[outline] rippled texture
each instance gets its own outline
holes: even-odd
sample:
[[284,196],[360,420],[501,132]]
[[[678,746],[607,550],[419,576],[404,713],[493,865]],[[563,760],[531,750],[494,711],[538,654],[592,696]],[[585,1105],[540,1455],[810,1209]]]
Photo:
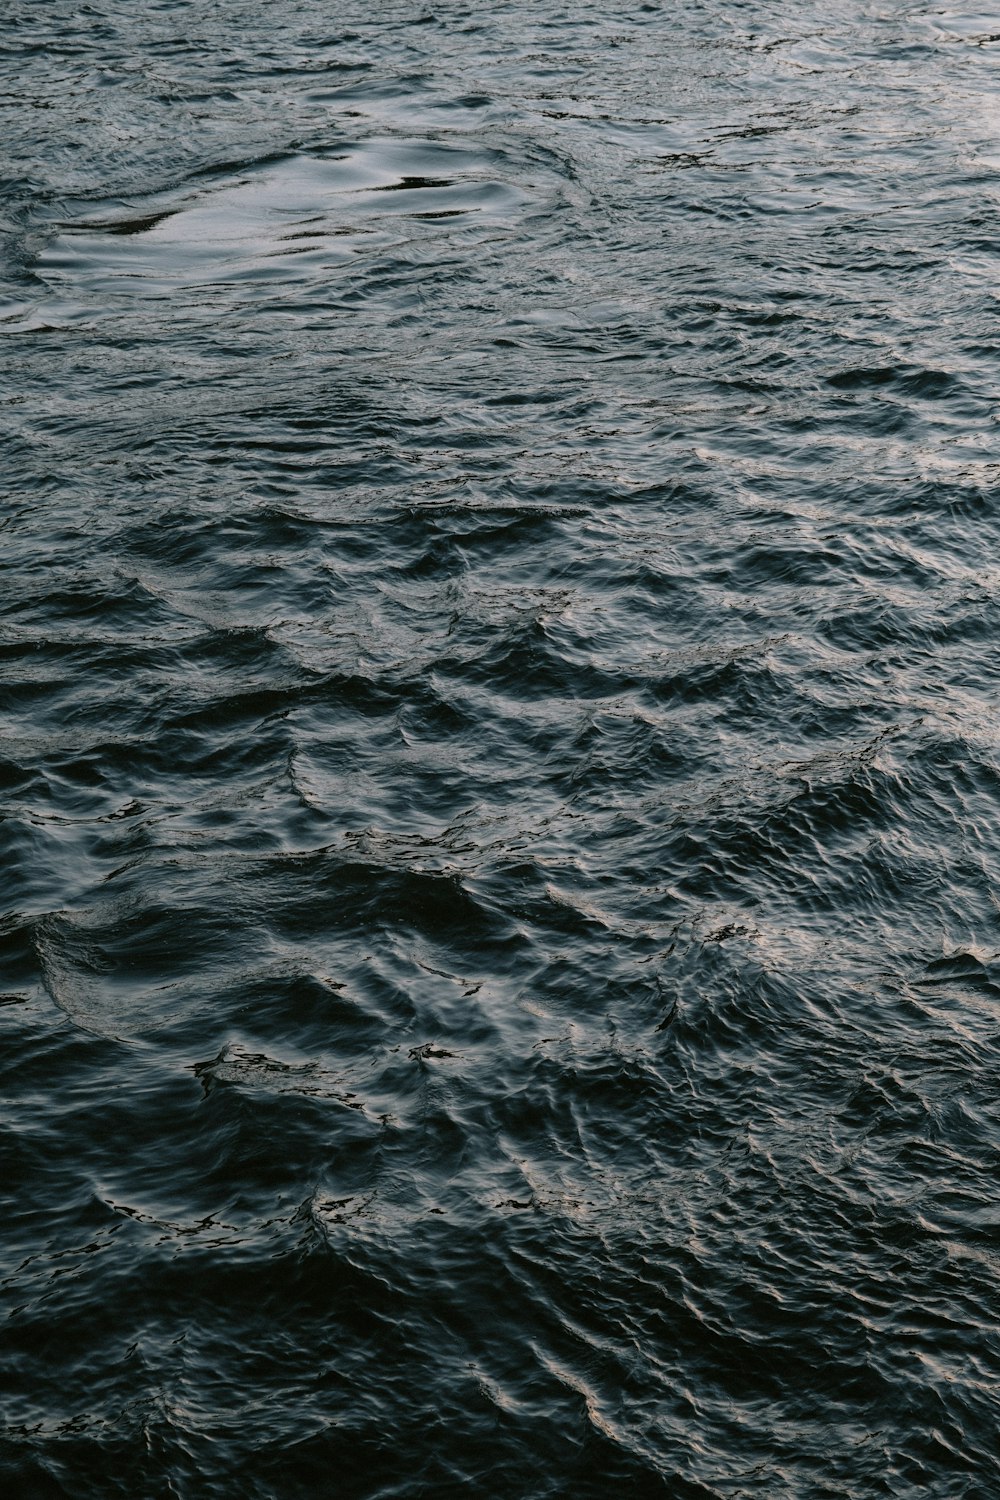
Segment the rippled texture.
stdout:
[[24,1498],[659,1497],[995,1497],[1000,1123],[997,395],[1000,23],[989,15],[851,0],[540,6],[225,0],[199,4],[9,0],[4,8],[0,305],[3,359],[3,904],[4,1492]]

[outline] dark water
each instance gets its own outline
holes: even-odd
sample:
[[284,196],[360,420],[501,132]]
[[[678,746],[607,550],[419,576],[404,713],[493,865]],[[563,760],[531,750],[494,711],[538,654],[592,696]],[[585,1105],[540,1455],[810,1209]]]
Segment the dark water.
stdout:
[[997,1496],[1000,1275],[1000,563],[1000,17],[897,3],[437,4],[304,0],[8,1],[3,10],[2,360],[3,1212],[3,1493],[20,1498],[659,1497],[675,1500]]

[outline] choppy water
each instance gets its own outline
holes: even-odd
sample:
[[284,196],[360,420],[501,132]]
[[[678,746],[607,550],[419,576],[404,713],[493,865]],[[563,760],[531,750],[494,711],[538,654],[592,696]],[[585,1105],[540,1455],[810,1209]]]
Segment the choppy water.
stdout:
[[1000,410],[1000,21],[993,14],[854,0],[617,6],[233,0],[186,4],[7,0],[3,13],[2,362],[3,1220],[4,1493],[34,1497],[669,1497],[995,1497],[1000,1303],[1000,594],[997,415]]

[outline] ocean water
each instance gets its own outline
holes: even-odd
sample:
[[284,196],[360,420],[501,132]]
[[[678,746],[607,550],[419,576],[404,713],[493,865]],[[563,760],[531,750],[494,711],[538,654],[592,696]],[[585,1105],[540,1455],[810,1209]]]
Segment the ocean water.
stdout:
[[2,1406],[0,1485],[11,1500],[458,1500],[866,1500],[880,1496],[996,1500],[1000,1373],[1000,470],[1000,17],[889,0],[683,0],[662,4],[314,0],[6,0],[0,20],[0,560]]

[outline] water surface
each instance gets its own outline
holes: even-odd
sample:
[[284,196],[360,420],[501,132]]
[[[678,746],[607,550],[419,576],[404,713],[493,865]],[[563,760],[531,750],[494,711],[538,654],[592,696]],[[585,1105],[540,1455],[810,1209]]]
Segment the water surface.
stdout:
[[223,0],[210,4],[9,0],[0,24],[3,87],[0,282],[2,473],[3,1096],[4,1486],[12,1496],[280,1500],[321,1496],[823,1500],[996,1494],[1000,973],[997,360],[1000,353],[1000,24],[988,14],[858,0],[543,6]]

